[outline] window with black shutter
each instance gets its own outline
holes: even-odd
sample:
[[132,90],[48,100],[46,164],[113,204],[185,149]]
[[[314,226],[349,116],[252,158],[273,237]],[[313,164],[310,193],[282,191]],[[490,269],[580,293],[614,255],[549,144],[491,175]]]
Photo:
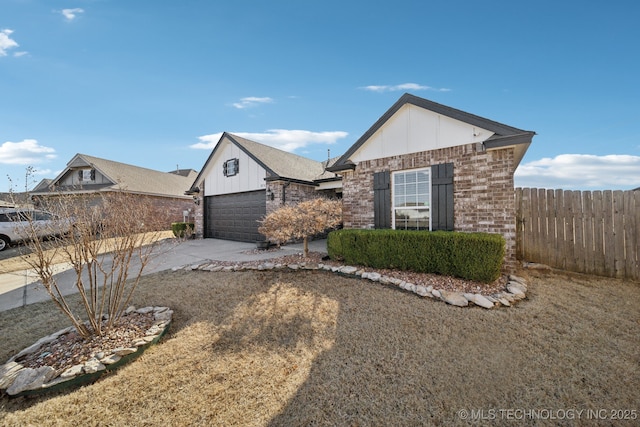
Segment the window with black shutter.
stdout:
[[391,211],[392,227],[396,229],[417,230],[445,230],[449,231],[454,229],[453,176],[453,163],[446,163],[432,166],[428,168],[407,170],[394,172],[391,177],[392,201]]
[[235,159],[230,159],[224,162],[223,165],[223,172],[224,176],[229,177],[236,175],[239,171],[239,159],[237,158],[233,158]]

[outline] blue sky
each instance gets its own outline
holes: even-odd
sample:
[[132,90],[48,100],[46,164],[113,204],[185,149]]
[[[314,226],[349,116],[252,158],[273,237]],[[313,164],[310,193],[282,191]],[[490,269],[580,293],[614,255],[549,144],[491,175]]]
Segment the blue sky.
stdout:
[[318,160],[343,153],[405,92],[538,134],[516,173],[516,186],[573,189],[628,189],[640,187],[640,24],[640,1],[452,1],[401,0],[387,1],[237,0],[231,1],[103,0],[0,0],[0,192],[12,186],[17,192],[25,189],[25,168],[32,165],[37,172],[27,187],[43,178],[54,178],[77,152],[159,170],[202,167],[221,131],[229,131]]

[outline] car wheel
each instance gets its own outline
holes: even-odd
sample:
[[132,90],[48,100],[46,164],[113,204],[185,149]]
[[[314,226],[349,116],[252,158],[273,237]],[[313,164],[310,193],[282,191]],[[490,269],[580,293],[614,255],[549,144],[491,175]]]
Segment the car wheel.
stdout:
[[8,238],[4,236],[0,236],[0,251],[2,251],[8,248],[9,246],[9,240]]

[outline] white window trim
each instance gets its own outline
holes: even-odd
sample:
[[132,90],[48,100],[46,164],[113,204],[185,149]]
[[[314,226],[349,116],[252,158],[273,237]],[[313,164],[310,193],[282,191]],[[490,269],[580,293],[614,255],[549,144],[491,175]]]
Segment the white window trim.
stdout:
[[408,172],[421,172],[423,171],[427,173],[429,178],[429,231],[433,230],[432,229],[433,205],[433,199],[432,188],[431,181],[432,183],[431,168],[429,167],[425,168],[411,169],[399,170],[391,173],[391,179],[391,221],[392,229],[396,229],[396,219],[395,211],[396,213],[395,196],[395,185],[396,175]]

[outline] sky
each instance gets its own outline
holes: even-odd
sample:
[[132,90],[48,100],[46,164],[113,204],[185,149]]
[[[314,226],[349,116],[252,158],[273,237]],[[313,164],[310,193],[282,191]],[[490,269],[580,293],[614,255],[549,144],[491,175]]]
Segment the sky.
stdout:
[[0,191],[30,189],[43,178],[55,178],[77,152],[156,170],[201,169],[224,130],[320,161],[346,152],[405,92],[537,134],[515,174],[515,186],[572,190],[625,190],[640,187],[640,3],[636,0],[582,1],[404,0],[385,1],[315,0],[180,0],[0,0]]

